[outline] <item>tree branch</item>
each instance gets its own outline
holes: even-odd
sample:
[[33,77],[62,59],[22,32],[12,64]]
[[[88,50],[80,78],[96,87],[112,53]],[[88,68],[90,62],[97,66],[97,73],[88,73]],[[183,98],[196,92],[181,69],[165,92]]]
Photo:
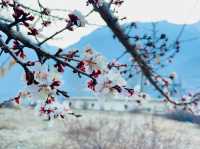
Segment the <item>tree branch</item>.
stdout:
[[175,105],[184,105],[187,103],[178,103],[170,99],[170,98],[159,86],[153,78],[154,75],[153,74],[150,67],[140,55],[136,46],[131,44],[130,40],[124,32],[120,25],[119,26],[118,20],[112,13],[109,6],[109,3],[108,3],[104,1],[103,6],[99,7],[96,7],[94,4],[93,6],[96,12],[98,12],[108,26],[116,36],[118,39],[120,41],[127,51],[127,52],[131,54],[134,59],[138,64],[142,71],[145,76],[149,81],[155,88],[159,93],[165,97],[167,101]]
[[41,63],[44,63],[44,58],[47,59],[51,59],[55,61],[64,65],[65,65],[78,73],[79,73],[85,76],[90,78],[96,82],[96,79],[92,77],[88,74],[76,68],[70,64],[63,60],[62,60],[58,57],[47,52],[43,49],[36,43],[35,43],[29,39],[29,37],[24,35],[20,32],[18,32],[8,27],[8,24],[0,22],[0,31],[4,32],[5,34],[13,39],[17,40],[24,44],[24,46],[29,48],[33,50],[37,53],[38,58]]
[[56,32],[47,38],[43,40],[43,41],[38,44],[40,47],[42,45],[49,40],[54,38],[56,36],[61,33],[67,29],[67,27],[65,27],[60,30]]

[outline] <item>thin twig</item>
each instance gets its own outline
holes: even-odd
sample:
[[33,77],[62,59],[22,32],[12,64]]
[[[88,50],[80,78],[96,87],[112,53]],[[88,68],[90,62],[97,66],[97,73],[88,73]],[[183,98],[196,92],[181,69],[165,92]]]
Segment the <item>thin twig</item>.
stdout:
[[43,41],[38,44],[40,46],[49,40],[53,39],[53,38],[67,29],[67,27],[65,27],[60,30],[56,32],[47,38],[43,40]]

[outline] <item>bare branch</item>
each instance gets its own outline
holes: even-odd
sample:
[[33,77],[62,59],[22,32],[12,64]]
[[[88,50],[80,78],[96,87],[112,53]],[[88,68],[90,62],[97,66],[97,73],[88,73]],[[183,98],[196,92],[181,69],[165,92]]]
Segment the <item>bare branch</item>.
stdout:
[[60,30],[56,32],[47,38],[43,40],[43,41],[38,44],[40,46],[47,42],[49,40],[53,39],[53,38],[67,29],[67,27],[65,27]]
[[94,4],[95,11],[97,11],[101,16],[108,26],[112,31],[125,48],[126,48],[127,52],[131,54],[136,62],[137,62],[143,73],[149,81],[156,89],[159,93],[165,97],[167,101],[175,105],[183,105],[190,104],[190,102],[188,103],[184,103],[182,102],[178,103],[170,99],[170,98],[159,86],[153,78],[153,76],[154,76],[150,67],[140,55],[138,52],[137,47],[134,45],[132,45],[129,39],[121,27],[118,22],[118,19],[114,16],[110,10],[109,5],[109,3],[105,2],[104,2],[103,6],[99,7],[96,7]]
[[25,63],[20,60],[8,47],[0,37],[0,47],[5,53],[9,53],[15,61],[19,64],[20,64],[24,69],[29,69],[27,68],[26,67]]
[[8,36],[13,38],[14,39],[19,41],[24,44],[24,46],[29,48],[35,51],[36,52],[41,63],[44,63],[44,57],[46,61],[46,59],[51,59],[55,61],[65,65],[78,73],[79,73],[90,78],[96,82],[96,79],[92,77],[88,74],[76,68],[70,64],[63,60],[62,60],[58,57],[47,52],[39,46],[38,45],[37,43],[32,42],[29,38],[29,37],[23,35],[22,33],[18,32],[17,32],[13,30],[8,27],[8,24],[4,23],[1,23],[0,21],[0,31],[2,31]]

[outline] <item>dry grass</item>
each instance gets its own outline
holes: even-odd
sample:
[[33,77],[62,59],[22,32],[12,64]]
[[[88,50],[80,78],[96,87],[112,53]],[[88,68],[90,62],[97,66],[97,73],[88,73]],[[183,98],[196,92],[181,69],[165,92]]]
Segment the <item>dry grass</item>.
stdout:
[[34,115],[33,111],[25,109],[20,110],[6,109],[0,109],[0,126],[3,129],[0,129],[0,149],[199,149],[200,143],[200,133],[196,125],[186,123],[182,123],[165,119],[147,114],[134,114],[110,112],[79,111],[84,117],[77,119],[73,117],[67,117],[67,119],[63,121],[56,121],[52,128],[47,128],[47,122],[42,121],[38,117]]
[[154,119],[152,116],[152,121],[145,123],[138,127],[129,123],[128,124],[123,120],[115,120],[114,122],[108,119],[100,119],[96,121],[90,121],[86,124],[79,121],[75,121],[66,123],[66,128],[63,134],[65,138],[63,143],[60,146],[56,145],[51,148],[60,149],[191,149],[190,143],[185,140],[182,140],[180,136],[175,135],[168,137],[164,136],[155,125]]

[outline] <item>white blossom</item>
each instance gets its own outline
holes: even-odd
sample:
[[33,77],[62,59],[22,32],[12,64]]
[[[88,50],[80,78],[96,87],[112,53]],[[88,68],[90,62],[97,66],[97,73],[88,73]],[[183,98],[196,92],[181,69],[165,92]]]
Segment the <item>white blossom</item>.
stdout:
[[85,61],[86,65],[86,72],[91,73],[96,70],[100,70],[102,73],[106,71],[107,71],[107,67],[108,63],[106,58],[102,55],[91,48],[88,47],[84,52],[84,56],[83,60]]
[[72,14],[78,17],[79,20],[77,20],[78,22],[78,26],[83,27],[88,23],[84,16],[80,11],[76,10],[75,10],[71,12],[73,13]]

